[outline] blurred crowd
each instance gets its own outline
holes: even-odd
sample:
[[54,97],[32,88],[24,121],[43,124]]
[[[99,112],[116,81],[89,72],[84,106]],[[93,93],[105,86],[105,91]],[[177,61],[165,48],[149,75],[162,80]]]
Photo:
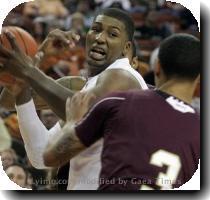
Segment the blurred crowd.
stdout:
[[[198,24],[191,12],[182,5],[162,0],[65,0],[37,0],[30,2],[21,4],[12,10],[8,15],[4,21],[3,26],[18,26],[29,32],[36,40],[40,45],[49,32],[54,29],[60,29],[66,31],[73,30],[79,34],[81,38],[77,46],[73,48],[69,51],[55,56],[46,58],[41,64],[40,67],[45,73],[55,79],[65,76],[86,76],[85,47],[85,38],[94,16],[97,10],[109,7],[117,7],[128,11],[133,18],[136,28],[134,37],[134,41],[136,48],[136,55],[138,64],[135,68],[144,78],[147,83],[154,85],[154,78],[153,71],[158,52],[158,47],[161,41],[172,34],[177,33],[189,33],[199,38],[200,34],[198,28]],[[10,178],[12,180],[21,186],[33,189],[42,190],[46,189],[50,190],[55,189],[56,184],[65,184],[56,180],[57,169],[39,170],[33,167],[27,157],[19,131],[16,113],[8,111],[0,107],[0,152],[2,159],[3,167]],[[58,120],[57,116],[50,110],[42,110],[39,113],[41,120],[49,130]],[[195,93],[193,105],[198,109],[200,108],[200,84]]]

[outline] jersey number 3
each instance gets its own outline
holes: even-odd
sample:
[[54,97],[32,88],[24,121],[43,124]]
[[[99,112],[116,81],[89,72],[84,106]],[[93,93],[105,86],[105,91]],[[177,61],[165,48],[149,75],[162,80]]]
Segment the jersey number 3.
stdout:
[[[167,166],[167,170],[166,173],[164,173],[160,172],[156,180],[156,185],[160,187],[162,191],[163,190],[172,189],[172,184],[175,183],[179,174],[179,172],[181,168],[181,161],[178,155],[174,154],[164,150],[159,150],[152,154],[150,161],[150,164],[160,167],[162,167],[165,165]],[[142,185],[140,189],[141,190],[152,190],[154,189],[146,185]]]

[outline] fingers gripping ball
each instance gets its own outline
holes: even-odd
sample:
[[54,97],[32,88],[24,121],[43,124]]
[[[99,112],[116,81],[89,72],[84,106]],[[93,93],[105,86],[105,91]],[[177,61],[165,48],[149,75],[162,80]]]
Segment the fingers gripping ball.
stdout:
[[[31,57],[34,57],[37,52],[38,48],[38,46],[34,38],[27,32],[21,28],[14,26],[6,26],[2,28],[2,32],[0,36],[0,43],[5,47],[8,49],[10,49],[12,48],[5,34],[5,31],[11,32],[14,36],[16,40],[18,45],[26,54],[27,55]],[[16,81],[15,77],[5,72],[1,72],[3,73],[0,73],[0,85],[10,85],[15,83]]]

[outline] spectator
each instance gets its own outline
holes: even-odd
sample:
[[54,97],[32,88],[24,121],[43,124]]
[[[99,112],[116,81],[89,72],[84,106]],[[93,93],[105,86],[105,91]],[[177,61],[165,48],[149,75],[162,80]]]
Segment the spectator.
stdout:
[[11,165],[6,168],[5,171],[8,176],[10,179],[12,181],[18,185],[23,188],[26,188],[28,186],[27,183],[27,179],[28,173],[27,171],[22,165],[14,163],[14,164]]
[[4,122],[0,116],[0,152],[4,151],[5,149],[9,149],[11,146],[11,137],[5,125],[4,126]]
[[150,57],[149,66],[149,72],[147,72],[144,76],[144,78],[147,84],[154,85],[155,85],[154,76],[154,71],[155,67],[157,64],[158,56],[159,48],[157,48],[153,50]]
[[53,127],[57,122],[58,121],[58,117],[50,110],[41,110],[40,114],[40,118],[43,123],[47,129],[49,129]]
[[83,1],[84,0],[79,0],[77,7],[76,12],[78,12],[82,13],[85,17],[85,26],[89,28],[90,27],[93,20],[94,12],[93,7],[91,7],[90,0],[88,1],[89,0]]
[[66,17],[68,15],[68,11],[66,7],[65,7],[61,1],[62,0],[36,0],[39,6],[39,11],[41,16],[52,15],[53,15],[60,18]]
[[85,27],[85,19],[83,14],[79,12],[77,12],[73,14],[71,18],[71,25],[70,30],[74,31],[78,34],[80,35],[80,39],[79,43],[83,48],[85,45],[86,32]]
[[12,149],[11,148],[6,150],[5,150],[1,152],[1,157],[3,168],[4,169],[5,169],[9,166],[15,163],[16,161],[17,163],[18,158],[16,152]]
[[[103,8],[112,7],[116,7],[126,10],[130,10],[131,6],[130,0],[105,0],[107,1],[103,1],[103,3],[101,7]],[[116,6],[117,5],[119,6]]]

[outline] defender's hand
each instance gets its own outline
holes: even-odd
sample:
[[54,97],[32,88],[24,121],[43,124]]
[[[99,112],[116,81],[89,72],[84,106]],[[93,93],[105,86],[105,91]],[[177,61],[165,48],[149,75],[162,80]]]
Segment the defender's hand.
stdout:
[[58,29],[55,29],[49,33],[47,37],[44,41],[40,46],[39,51],[44,53],[44,56],[51,56],[61,54],[61,53],[74,47],[75,47],[75,43],[79,41],[80,37],[79,35],[71,31],[62,31]]
[[66,121],[69,122],[76,122],[80,121],[87,112],[89,109],[91,104],[96,97],[94,94],[90,93],[78,92],[72,98],[68,98],[66,102]]

